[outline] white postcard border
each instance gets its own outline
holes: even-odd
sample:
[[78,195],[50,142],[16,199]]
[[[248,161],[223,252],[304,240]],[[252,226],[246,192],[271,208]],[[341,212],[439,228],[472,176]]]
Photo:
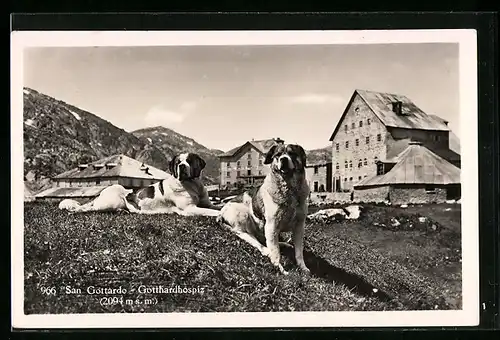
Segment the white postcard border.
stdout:
[[[197,328],[322,327],[366,327],[473,326],[479,324],[479,261],[478,174],[477,119],[478,114],[477,81],[477,33],[473,29],[457,29],[453,30],[369,30],[347,31],[88,31],[15,31],[11,33],[11,227],[12,266],[11,270],[12,326],[16,328]],[[173,313],[89,314],[25,315],[23,310],[24,298],[23,189],[23,50],[29,47],[68,46],[86,46],[225,45],[300,45],[329,44],[384,44],[389,43],[459,43],[460,119],[462,190],[462,279],[463,309],[450,311],[321,312],[206,313]]]

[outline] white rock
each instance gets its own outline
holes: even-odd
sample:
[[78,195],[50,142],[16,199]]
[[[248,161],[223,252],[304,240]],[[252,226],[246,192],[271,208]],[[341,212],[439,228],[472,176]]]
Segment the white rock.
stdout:
[[357,205],[352,205],[345,208],[349,213],[346,217],[348,219],[357,219],[361,216],[360,215],[362,209],[361,206]]
[[452,209],[450,208],[446,208],[445,211],[450,211]]
[[407,208],[409,206],[407,204],[403,204],[399,207],[403,208]]
[[426,222],[427,218],[425,217],[419,217],[418,219],[420,223],[422,223]]
[[400,225],[401,224],[397,219],[393,218],[391,220],[391,225],[394,227],[396,227]]

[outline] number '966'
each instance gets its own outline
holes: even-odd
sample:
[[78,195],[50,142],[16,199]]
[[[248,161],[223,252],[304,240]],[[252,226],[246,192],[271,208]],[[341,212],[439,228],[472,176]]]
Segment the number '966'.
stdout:
[[49,287],[41,286],[40,289],[41,293],[47,295],[53,295],[55,296],[57,292],[55,287]]

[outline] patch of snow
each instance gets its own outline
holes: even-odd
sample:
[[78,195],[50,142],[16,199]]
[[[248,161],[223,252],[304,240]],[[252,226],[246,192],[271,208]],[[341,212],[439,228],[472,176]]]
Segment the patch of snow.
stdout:
[[147,140],[150,142],[148,143],[152,143],[152,139],[148,137]]
[[30,91],[25,89],[23,89],[24,94],[30,94]]
[[101,143],[97,143],[97,145],[102,146],[102,144]]
[[409,206],[407,204],[403,204],[399,207],[403,208],[407,208]]
[[451,211],[451,208],[446,208],[445,211]]
[[349,215],[345,217],[348,219],[357,219],[360,217],[361,209],[362,209],[361,206],[357,205],[351,205],[344,208],[348,211]]
[[70,110],[69,112],[78,120],[81,120],[81,117],[76,113]]
[[160,134],[167,136],[170,134],[163,132]]
[[420,223],[422,223],[426,222],[427,218],[425,217],[419,217],[418,219]]
[[193,146],[193,142],[189,141],[185,142],[189,145]]
[[28,125],[32,127],[33,127],[37,128],[36,127],[34,123],[34,120],[30,119],[28,119],[24,122],[27,126]]
[[447,205],[448,204],[452,204],[456,202],[455,200],[446,200]]

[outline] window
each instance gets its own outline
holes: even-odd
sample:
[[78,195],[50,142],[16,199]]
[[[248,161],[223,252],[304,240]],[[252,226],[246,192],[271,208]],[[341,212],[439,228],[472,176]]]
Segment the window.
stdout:
[[100,185],[101,182],[98,178],[96,181],[96,185]]
[[237,171],[237,178],[240,177],[241,173],[240,171]]
[[348,129],[348,125],[346,123],[345,127],[345,131],[349,130]]
[[363,125],[363,121],[359,121],[359,127],[362,127]]
[[314,166],[314,174],[318,174],[318,166]]
[[348,168],[348,162],[346,159],[345,164],[345,168]]
[[231,185],[231,182],[226,182],[226,185],[229,186]]
[[351,177],[350,176],[349,181],[352,181],[353,179],[353,177]]
[[374,158],[374,163],[377,163],[378,159],[378,158],[376,155]]
[[261,159],[259,159],[259,165],[263,165],[263,160]]
[[251,159],[252,157],[250,153],[248,154],[247,155],[247,159]]
[[364,178],[368,177],[366,176],[368,175],[364,175]]
[[369,144],[370,140],[370,138],[368,135],[366,138],[366,144]]
[[252,175],[251,170],[247,170],[247,175],[250,176]]
[[349,167],[352,168],[352,161],[349,161]]
[[377,163],[377,175],[383,175],[384,173],[384,168],[383,163],[379,163],[378,165]]
[[381,134],[377,134],[377,141],[380,142],[382,138],[381,139]]
[[228,170],[227,175],[228,178],[229,176],[230,178],[231,174]]
[[339,163],[336,163],[336,169],[339,169],[340,167]]
[[426,185],[425,188],[426,193],[427,193],[431,194],[436,192],[436,190],[435,186],[430,185]]
[[367,125],[370,125],[371,123],[371,121],[369,117],[367,120]]
[[345,144],[345,148],[348,149],[349,147],[349,141],[346,141]]
[[240,168],[241,163],[239,162],[241,161],[237,161],[237,168]]
[[347,181],[347,178],[344,178],[344,181]]
[[247,165],[249,166],[253,165],[251,163],[251,160],[248,160]]
[[314,183],[314,187],[313,191],[316,192],[318,192],[318,186],[319,184],[316,180]]
[[358,146],[359,146],[359,139],[356,139],[355,141],[355,145]]
[[358,177],[359,182],[362,178],[361,176],[358,176]]
[[336,151],[339,152],[339,147],[340,149],[339,144],[339,143],[336,143]]
[[259,172],[259,175],[262,175],[262,170],[259,170],[258,174]]
[[230,167],[230,162],[227,162],[226,166],[229,167]]
[[354,122],[351,124],[351,128],[354,129],[355,127],[355,123]]
[[358,168],[361,168],[362,166],[362,161],[363,160],[359,159],[358,164]]
[[367,162],[367,158],[364,158],[363,164],[366,166],[368,163]]

